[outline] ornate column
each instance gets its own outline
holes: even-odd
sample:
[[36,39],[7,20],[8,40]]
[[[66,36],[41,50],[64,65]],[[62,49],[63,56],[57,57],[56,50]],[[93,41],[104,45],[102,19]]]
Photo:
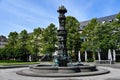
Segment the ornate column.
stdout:
[[59,18],[58,16],[59,21],[59,25],[58,34],[58,39],[59,43],[58,52],[58,59],[59,63],[58,64],[60,67],[65,66],[67,66],[68,59],[67,52],[66,41],[67,35],[67,31],[65,29],[65,22],[66,18],[64,14],[67,12],[66,8],[64,6],[60,6],[58,10],[57,11],[59,14]]

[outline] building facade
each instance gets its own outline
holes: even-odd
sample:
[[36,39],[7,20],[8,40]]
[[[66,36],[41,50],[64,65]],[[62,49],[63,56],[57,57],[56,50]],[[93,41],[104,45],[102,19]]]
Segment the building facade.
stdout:
[[7,38],[5,36],[1,35],[0,36],[0,48],[4,48],[5,46],[8,42],[7,43]]
[[[116,15],[118,14],[114,14],[114,15],[105,16],[105,17],[96,18],[97,22],[100,23],[111,22],[119,19],[116,18]],[[81,34],[83,30],[85,27],[86,25],[87,27],[87,25],[90,21],[91,20],[88,20],[80,22],[79,33]],[[86,38],[84,37],[80,38],[83,40],[81,41],[86,41]]]
[[[117,14],[112,15],[103,17],[97,18],[96,19],[98,23],[103,23],[104,25],[105,22],[109,22],[109,23],[113,21],[117,21],[118,19],[116,17]],[[79,33],[83,33],[82,32],[85,27],[86,26],[87,26],[90,21],[91,20],[88,20],[80,22],[80,23]],[[115,61],[120,61],[120,56],[119,52],[120,54],[120,49],[115,51],[115,55],[113,55],[113,52],[112,55],[113,56],[115,56]],[[86,41],[86,37],[83,37],[81,38],[83,42]],[[102,55],[99,53],[99,56],[101,55],[101,57],[105,55]],[[114,57],[112,57],[112,58],[113,58]],[[99,57],[98,57],[98,58],[99,58]]]

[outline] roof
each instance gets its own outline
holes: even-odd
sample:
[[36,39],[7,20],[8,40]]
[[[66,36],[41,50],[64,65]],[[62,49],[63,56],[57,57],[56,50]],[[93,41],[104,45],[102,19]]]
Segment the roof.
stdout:
[[7,42],[7,38],[5,36],[1,35],[0,36],[0,42]]
[[111,16],[100,17],[102,18],[97,18],[97,21],[101,22],[104,21],[109,22],[111,20],[115,20],[116,19],[116,15],[109,15]]
[[[116,14],[108,16],[97,18],[96,18],[98,22],[102,23],[103,21],[108,22],[112,21],[116,19]],[[80,22],[80,30],[84,28],[90,21],[91,20],[88,20]]]

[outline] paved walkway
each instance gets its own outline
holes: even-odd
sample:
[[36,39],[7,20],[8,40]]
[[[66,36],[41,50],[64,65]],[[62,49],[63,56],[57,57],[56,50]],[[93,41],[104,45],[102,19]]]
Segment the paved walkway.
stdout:
[[101,66],[98,68],[102,68],[107,69],[111,71],[112,72],[107,74],[94,76],[79,77],[69,77],[57,78],[59,77],[55,78],[51,78],[37,77],[32,77],[17,75],[16,72],[17,71],[24,69],[28,69],[26,68],[19,68],[5,69],[0,69],[0,80],[120,80],[120,69],[116,68],[106,67],[101,67]]

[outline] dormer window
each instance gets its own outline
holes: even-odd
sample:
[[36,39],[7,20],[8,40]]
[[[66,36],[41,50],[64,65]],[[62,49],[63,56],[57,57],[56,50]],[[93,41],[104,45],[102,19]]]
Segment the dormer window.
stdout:
[[113,20],[111,20],[113,19],[109,20],[110,24]]

